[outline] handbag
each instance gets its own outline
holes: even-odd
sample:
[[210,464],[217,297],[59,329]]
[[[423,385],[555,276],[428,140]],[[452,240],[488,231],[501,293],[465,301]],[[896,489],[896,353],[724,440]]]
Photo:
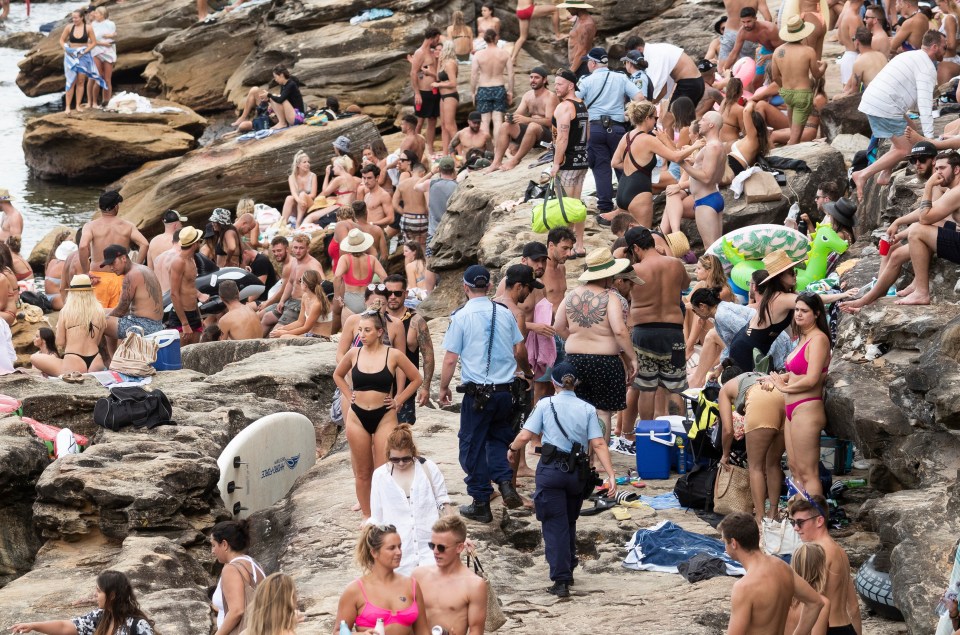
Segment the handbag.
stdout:
[[586,206],[581,200],[565,196],[563,188],[558,178],[555,178],[550,186],[542,203],[534,205],[531,210],[531,226],[533,231],[537,233],[546,233],[555,228],[585,221],[586,217]]
[[765,517],[762,522],[762,529],[761,544],[765,552],[771,555],[792,555],[794,551],[802,542],[794,528],[786,518],[779,522]]
[[143,337],[143,330],[139,327],[130,327],[125,338],[119,345],[111,361],[109,369],[129,376],[140,377],[155,375],[157,370],[151,365],[156,361],[158,346],[155,341]]
[[426,464],[426,458],[419,456],[418,455],[417,460],[423,468],[428,481],[432,490],[438,511],[438,516],[442,517],[456,514],[453,506],[439,501],[438,493],[429,469]]
[[146,428],[151,429],[160,425],[175,424],[172,420],[172,407],[166,395],[159,388],[148,392],[139,386],[111,388],[109,396],[97,400],[94,409],[94,422],[98,425],[117,432],[124,427],[132,425],[137,428]]
[[751,495],[748,469],[733,465],[721,465],[717,473],[714,490],[714,511],[719,514],[724,515],[736,512],[752,512],[753,506]]
[[[485,631],[496,631],[505,624],[507,620],[502,610],[499,598],[497,596],[492,584],[475,554],[472,557],[473,568],[474,572],[486,582],[487,591],[486,612],[486,618],[484,628]],[[467,567],[471,567],[471,556],[468,552],[467,559]]]
[[783,197],[781,187],[778,183],[776,178],[772,173],[764,171],[758,171],[753,174],[744,181],[743,185],[745,198],[747,203],[771,202],[780,201]]

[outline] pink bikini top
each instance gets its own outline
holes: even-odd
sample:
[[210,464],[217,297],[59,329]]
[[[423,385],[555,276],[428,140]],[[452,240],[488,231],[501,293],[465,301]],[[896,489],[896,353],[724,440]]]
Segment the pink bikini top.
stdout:
[[[784,366],[785,370],[799,376],[806,375],[809,367],[808,362],[805,358],[805,350],[811,341],[809,339],[793,356],[793,357],[786,362]],[[823,368],[822,372],[824,373],[828,372],[828,366]]]
[[412,584],[412,604],[408,607],[397,612],[393,612],[374,605],[367,596],[362,582],[358,577],[357,581],[364,598],[365,604],[362,610],[355,620],[355,626],[362,628],[374,628],[378,619],[383,619],[385,627],[395,623],[407,627],[412,627],[417,620],[419,615],[418,605],[416,599],[416,581],[411,578]]

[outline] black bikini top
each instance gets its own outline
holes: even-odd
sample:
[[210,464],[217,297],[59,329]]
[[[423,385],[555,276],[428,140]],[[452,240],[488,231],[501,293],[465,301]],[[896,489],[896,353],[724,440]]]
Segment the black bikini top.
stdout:
[[365,349],[361,348],[357,354],[357,361],[352,370],[352,379],[354,391],[374,391],[384,393],[390,393],[394,382],[394,377],[390,372],[387,361],[389,354],[389,348],[387,348],[385,360],[383,369],[374,373],[367,373],[360,371],[358,366],[360,353]]
[[75,44],[84,44],[88,43],[89,39],[86,23],[83,23],[83,29],[82,36],[78,38],[74,36],[75,27],[71,26],[70,34],[69,38],[69,42]]

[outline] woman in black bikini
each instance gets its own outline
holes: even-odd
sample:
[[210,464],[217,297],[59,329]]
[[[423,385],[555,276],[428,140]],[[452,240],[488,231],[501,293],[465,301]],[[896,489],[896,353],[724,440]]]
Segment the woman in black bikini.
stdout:
[[[414,396],[422,382],[422,376],[402,350],[395,349],[383,344],[385,325],[379,311],[361,313],[358,332],[363,346],[350,349],[337,366],[334,379],[342,394],[351,404],[349,410],[345,411],[346,429],[355,479],[356,492],[364,520],[370,516],[370,495],[373,470],[383,464],[386,456],[386,441],[397,424],[397,412],[407,400]],[[400,394],[393,395],[398,370],[409,380]],[[347,383],[346,375],[351,374],[352,387]]]
[[440,70],[437,77],[437,82],[432,83],[432,87],[439,91],[440,99],[440,121],[442,136],[442,143],[443,153],[446,154],[450,143],[457,132],[456,115],[459,103],[458,80],[458,64],[453,41],[448,39],[442,45],[438,66]]
[[642,226],[651,227],[653,222],[653,210],[651,186],[652,169],[656,166],[658,155],[670,161],[681,163],[684,159],[703,147],[704,142],[700,141],[693,145],[677,150],[668,147],[651,133],[657,123],[656,106],[649,102],[643,102],[631,102],[627,105],[626,112],[635,129],[633,133],[623,136],[612,160],[612,167],[624,170],[624,175],[619,181],[617,200],[618,207],[628,211]]
[[[77,9],[71,13],[71,22],[63,30],[60,40],[60,45],[67,55],[68,49],[74,52],[78,63],[77,67],[87,75],[91,68],[95,75],[96,69],[90,51],[98,45],[92,28],[85,21],[85,11]],[[69,84],[66,88],[65,111],[68,115],[72,111],[71,104],[75,101],[77,110],[81,110],[81,104],[84,94],[85,79],[74,75],[71,83],[71,76],[68,72],[67,80]]]
[[31,356],[31,362],[34,367],[49,376],[58,376],[73,372],[84,373],[101,370],[105,368],[99,354],[99,346],[104,333],[105,321],[103,309],[93,293],[93,289],[89,276],[80,274],[72,277],[69,292],[56,326],[56,344],[65,351],[62,359],[52,355],[37,353]]

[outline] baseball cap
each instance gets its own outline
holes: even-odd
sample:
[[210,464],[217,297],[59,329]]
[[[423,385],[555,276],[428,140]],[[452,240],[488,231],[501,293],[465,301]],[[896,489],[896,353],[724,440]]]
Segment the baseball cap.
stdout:
[[551,376],[554,383],[562,384],[564,377],[570,376],[577,382],[579,382],[579,375],[575,367],[570,363],[565,361],[556,365],[553,369]]
[[456,166],[454,159],[448,156],[440,159],[438,165],[440,170],[448,171],[455,170]]
[[577,77],[573,72],[568,69],[560,69],[556,74],[557,78],[562,78],[571,83],[575,85],[577,84]]
[[468,118],[469,121],[481,121],[482,119],[481,114],[477,111],[473,111],[469,113]]
[[601,47],[593,47],[587,55],[588,59],[597,63],[604,64],[608,64],[608,58],[607,53],[605,49]]
[[180,214],[177,210],[170,209],[165,211],[163,217],[163,222],[168,224],[176,222],[187,222],[188,219]]
[[485,289],[489,286],[491,276],[489,270],[485,267],[481,265],[472,265],[465,270],[463,277],[463,281],[468,287],[480,289],[481,288]]
[[626,53],[620,60],[622,62],[629,62],[636,65],[644,61],[644,56],[642,52],[633,50]]
[[702,73],[708,72],[716,68],[716,65],[710,61],[705,59],[702,59],[697,62],[697,67],[699,72]]
[[549,71],[545,67],[541,66],[537,66],[530,70],[531,74],[535,74],[539,75],[544,78],[549,77]]
[[540,289],[544,288],[543,283],[539,282],[535,277],[533,269],[527,265],[518,264],[508,267],[506,274],[506,285],[509,287],[519,283],[527,285],[535,289]]
[[535,260],[540,260],[548,257],[547,247],[542,243],[535,241],[524,244],[522,255],[525,258]]
[[103,259],[100,264],[100,268],[106,267],[114,262],[119,257],[128,255],[128,249],[118,244],[111,244],[104,249],[103,254]]
[[123,198],[117,190],[111,190],[103,193],[99,198],[99,208],[104,211],[110,210],[118,206],[123,200]]
[[633,246],[649,238],[652,240],[651,230],[642,226],[635,226],[627,230],[624,235],[624,239],[628,246]]
[[928,141],[920,141],[911,148],[910,155],[917,157],[921,156],[928,157],[933,157],[937,155],[938,151],[934,145],[934,144]]

